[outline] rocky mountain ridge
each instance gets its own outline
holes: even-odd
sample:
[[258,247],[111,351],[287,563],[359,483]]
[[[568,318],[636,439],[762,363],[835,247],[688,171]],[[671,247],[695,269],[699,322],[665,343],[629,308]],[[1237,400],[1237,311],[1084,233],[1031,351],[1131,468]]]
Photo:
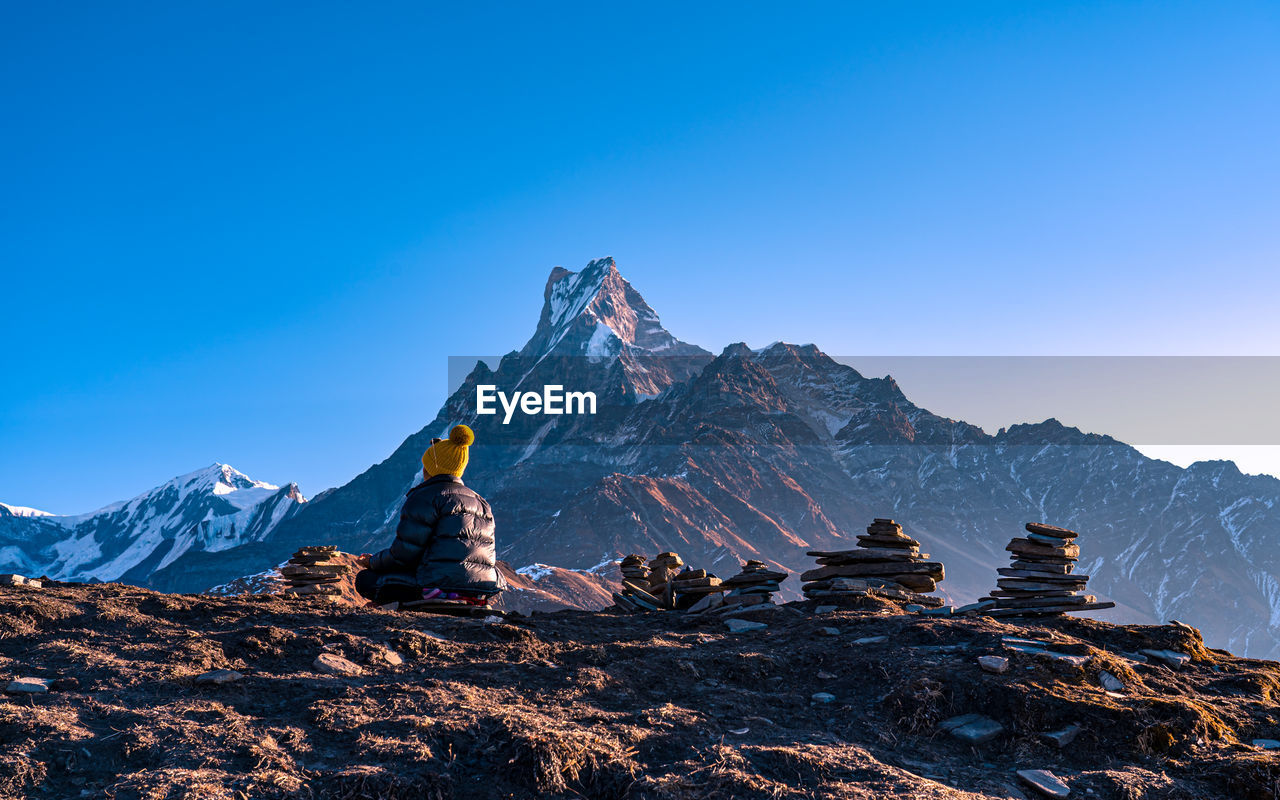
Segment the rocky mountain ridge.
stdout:
[[[523,348],[500,358],[495,369],[480,361],[429,424],[406,439],[389,458],[290,515],[260,538],[217,551],[193,548],[142,578],[157,589],[193,591],[259,572],[305,544],[330,543],[355,553],[381,548],[393,533],[403,495],[418,476],[420,455],[432,438],[463,421],[477,431],[466,479],[492,502],[498,520],[501,556],[514,564],[544,563],[581,570],[626,553],[680,552],[688,564],[729,575],[747,558],[796,573],[806,567],[805,549],[844,549],[872,517],[893,517],[948,569],[940,591],[960,603],[987,592],[1007,542],[1030,519],[1080,530],[1081,570],[1091,575],[1090,591],[1119,604],[1107,619],[1157,623],[1173,617],[1195,621],[1213,644],[1262,657],[1280,654],[1280,480],[1242,474],[1227,462],[1201,463],[1186,469],[1145,457],[1123,442],[1049,421],[1011,426],[994,434],[915,406],[891,377],[868,377],[811,345],[727,346],[718,356],[674,338],[610,259],[598,259],[578,273],[556,267],[546,284],[538,327]],[[475,387],[483,382],[509,392],[552,383],[599,394],[596,415],[517,415],[509,422],[475,414]]]
[[296,513],[306,501],[296,484],[281,487],[251,479],[228,465],[217,464],[177,477],[130,500],[114,503],[96,511],[78,515],[18,514],[0,507],[0,572],[47,575],[58,580],[146,582],[153,571],[164,568],[190,552],[214,553],[266,538],[279,523]]
[[[473,425],[479,438],[467,476],[499,509],[504,557],[515,563],[541,562],[583,568],[610,554],[680,552],[690,564],[731,574],[742,560],[756,558],[792,571],[803,569],[805,548],[841,549],[873,516],[892,516],[948,566],[948,578],[940,588],[958,603],[975,599],[988,589],[1007,542],[1027,520],[1047,520],[1081,530],[1081,568],[1094,576],[1090,589],[1120,605],[1108,618],[1152,622],[1174,617],[1198,620],[1213,642],[1257,655],[1280,654],[1280,553],[1276,553],[1280,480],[1242,475],[1229,464],[1198,464],[1186,470],[1150,459],[1111,437],[1079,431],[1053,420],[1011,426],[994,434],[915,406],[891,377],[867,377],[827,356],[817,346],[779,343],[757,350],[738,342],[715,356],[656,331],[657,316],[618,272],[612,259],[602,259],[577,274],[557,268],[548,280],[539,327],[524,348],[503,358],[496,371],[479,363],[434,420],[389,459],[276,531],[288,543],[315,536],[376,544],[390,535],[403,486],[427,440],[458,421]],[[509,426],[474,415],[473,386],[480,381],[506,387],[554,382],[577,388],[596,387],[604,398],[596,417],[516,417]],[[617,357],[604,357],[596,347],[601,325],[619,327]],[[643,336],[624,320],[648,320]]]

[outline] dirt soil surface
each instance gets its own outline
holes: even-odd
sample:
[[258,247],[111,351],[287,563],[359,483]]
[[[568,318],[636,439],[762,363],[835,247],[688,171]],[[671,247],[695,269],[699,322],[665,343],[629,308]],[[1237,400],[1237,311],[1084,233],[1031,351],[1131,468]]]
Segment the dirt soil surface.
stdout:
[[[1280,737],[1280,666],[1205,649],[1196,632],[1180,627],[1125,627],[1071,617],[1033,624],[910,616],[883,602],[816,615],[812,603],[756,610],[738,617],[768,624],[762,629],[732,634],[723,619],[670,612],[631,616],[570,610],[489,622],[329,605],[269,595],[234,598],[160,594],[124,585],[0,587],[0,681],[32,676],[53,682],[49,693],[0,695],[0,797],[78,798],[968,798],[1039,797],[1017,779],[1019,769],[1048,769],[1070,786],[1070,798],[1230,798],[1280,798],[1280,754],[1251,745],[1252,739]],[[992,741],[971,746],[940,730],[938,723],[966,712],[989,716],[1004,727]],[[1003,635],[1050,641],[1057,652],[1090,657],[1083,666],[1005,648]],[[1125,657],[1146,648],[1177,650],[1192,657],[1181,670]],[[327,674],[316,664],[323,653],[353,661],[356,674]],[[244,677],[222,685],[197,685],[196,676],[214,669],[236,670]],[[1076,723],[1082,730],[1062,749],[1042,735]],[[1010,658],[1006,673],[985,673],[976,662],[984,654]],[[1103,669],[1124,682],[1125,691],[1108,693],[1099,685]]]

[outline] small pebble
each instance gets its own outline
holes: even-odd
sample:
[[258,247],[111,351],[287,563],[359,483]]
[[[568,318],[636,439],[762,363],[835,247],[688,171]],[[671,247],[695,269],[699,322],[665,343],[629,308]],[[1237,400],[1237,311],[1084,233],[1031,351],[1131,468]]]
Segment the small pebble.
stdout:
[[977,713],[970,713],[950,718],[939,723],[939,728],[957,738],[971,744],[983,744],[999,736],[1004,730],[1004,726],[995,720]]
[[384,662],[392,666],[400,666],[404,664],[404,658],[398,653],[392,650],[381,651],[380,656]]
[[1114,692],[1116,693],[1125,691],[1125,684],[1117,677],[1111,673],[1104,670],[1099,673],[1099,681],[1104,690],[1110,693]]
[[195,685],[223,685],[241,680],[244,676],[240,673],[234,670],[226,669],[217,669],[198,675],[195,679]]

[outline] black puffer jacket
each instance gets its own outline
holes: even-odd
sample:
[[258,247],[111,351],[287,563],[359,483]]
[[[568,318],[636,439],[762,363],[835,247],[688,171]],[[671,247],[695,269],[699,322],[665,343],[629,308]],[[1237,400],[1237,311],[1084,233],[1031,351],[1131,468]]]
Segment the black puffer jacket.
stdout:
[[369,565],[375,572],[413,575],[419,586],[444,590],[496,593],[504,587],[496,567],[495,524],[489,504],[456,476],[439,475],[428,479],[410,491],[402,509],[395,539],[389,548],[374,555]]

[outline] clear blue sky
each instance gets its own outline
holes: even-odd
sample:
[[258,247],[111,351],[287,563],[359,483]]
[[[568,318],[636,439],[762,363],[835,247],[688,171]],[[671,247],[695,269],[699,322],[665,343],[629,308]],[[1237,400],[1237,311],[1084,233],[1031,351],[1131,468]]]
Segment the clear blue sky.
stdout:
[[444,394],[448,355],[501,353],[520,346],[534,329],[548,270],[610,253],[676,335],[715,350],[730,342],[811,341],[837,354],[1276,354],[1280,333],[1280,4],[1263,2],[931,3],[376,3],[248,3],[10,4],[0,34],[0,246],[5,354],[0,389],[0,500],[67,514],[89,510],[217,460],[277,484],[296,479],[308,495],[350,479],[432,418]]

